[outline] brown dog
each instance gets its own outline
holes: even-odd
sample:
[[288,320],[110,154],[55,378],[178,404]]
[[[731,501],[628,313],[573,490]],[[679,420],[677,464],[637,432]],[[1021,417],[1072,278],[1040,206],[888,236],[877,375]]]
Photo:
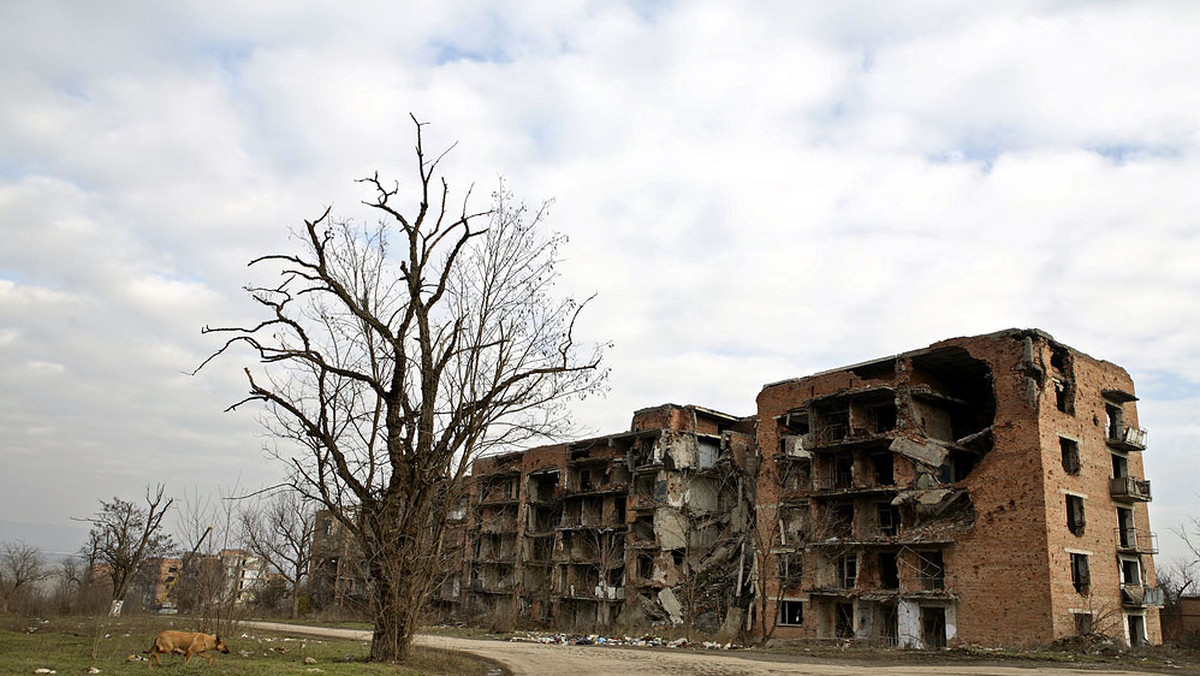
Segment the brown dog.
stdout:
[[224,640],[218,635],[167,630],[157,634],[151,649],[143,652],[149,654],[148,667],[156,663],[160,665],[159,654],[185,654],[185,665],[194,653],[206,658],[211,667],[214,657],[207,652],[213,650],[226,654],[230,652]]

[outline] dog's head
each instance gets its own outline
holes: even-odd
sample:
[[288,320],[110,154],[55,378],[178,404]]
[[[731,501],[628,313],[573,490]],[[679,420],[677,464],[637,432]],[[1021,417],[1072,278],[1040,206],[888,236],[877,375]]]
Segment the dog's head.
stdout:
[[215,642],[214,649],[222,653],[227,654],[230,652],[225,641],[218,635],[215,638]]

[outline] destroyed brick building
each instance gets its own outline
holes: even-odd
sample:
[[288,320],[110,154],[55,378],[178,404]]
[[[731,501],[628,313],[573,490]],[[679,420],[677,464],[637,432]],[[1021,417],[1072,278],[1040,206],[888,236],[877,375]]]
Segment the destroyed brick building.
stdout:
[[1133,644],[1162,641],[1158,610],[1163,600],[1154,578],[1155,539],[1147,523],[1150,486],[1141,469],[1146,433],[1139,428],[1132,380],[1122,368],[1071,349],[1038,330],[1015,330],[946,340],[923,349],[764,386],[754,416],[738,417],[695,406],[668,405],[637,411],[628,432],[483,458],[475,463],[470,503],[452,518],[457,558],[434,599],[441,612],[474,619],[505,618],[571,629],[633,629],[649,625],[674,625],[723,640],[737,635],[844,640],[919,648],[961,643],[1023,647],[1095,630]]
[[924,349],[766,386],[758,396],[757,443],[764,460],[759,476],[758,529],[771,534],[766,595],[777,608],[768,619],[776,636],[853,638],[914,647],[937,647],[958,641],[986,645],[1032,645],[1092,630],[1121,637],[1131,644],[1161,641],[1158,611],[1163,595],[1154,585],[1155,540],[1148,523],[1149,482],[1143,479],[1141,455],[1146,433],[1138,427],[1133,382],[1122,368],[1075,351],[1039,331],[1010,330],[983,336],[946,340]]
[[628,432],[486,458],[476,462],[466,570],[465,607],[469,614],[524,618],[573,628],[682,622],[687,615],[702,632],[737,634],[750,597],[752,506],[750,495],[753,421],[698,407],[668,405],[636,412]]

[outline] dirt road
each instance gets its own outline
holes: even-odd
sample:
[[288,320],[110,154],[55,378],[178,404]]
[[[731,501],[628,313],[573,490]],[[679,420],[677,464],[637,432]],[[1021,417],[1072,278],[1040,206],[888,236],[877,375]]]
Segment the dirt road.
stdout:
[[[575,676],[738,676],[785,674],[802,674],[816,676],[836,676],[867,673],[888,674],[934,674],[944,676],[1031,676],[1035,668],[992,665],[888,665],[873,666],[840,664],[823,661],[805,661],[800,657],[767,657],[753,653],[736,653],[673,651],[614,647],[548,645],[469,639],[442,636],[420,635],[416,641],[421,645],[476,654],[501,662],[517,676],[540,676],[550,674],[568,674]],[[321,628],[262,622],[244,622],[248,626],[275,631],[363,640],[371,639],[368,631]],[[1140,674],[1144,672],[1069,669],[1036,665],[1037,676]]]

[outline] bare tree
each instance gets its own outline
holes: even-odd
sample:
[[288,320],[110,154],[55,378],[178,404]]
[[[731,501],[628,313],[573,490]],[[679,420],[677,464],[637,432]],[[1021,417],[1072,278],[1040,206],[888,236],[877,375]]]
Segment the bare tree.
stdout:
[[161,532],[162,521],[174,501],[165,497],[165,486],[159,485],[153,490],[147,487],[145,508],[114,496],[111,502],[101,501],[101,508],[94,516],[81,520],[92,524],[88,542],[96,563],[104,567],[112,582],[111,616],[119,616],[125,595],[139,566],[145,559],[166,554],[173,546],[170,535]]
[[5,543],[0,558],[0,606],[0,612],[7,613],[13,601],[30,592],[33,586],[50,576],[53,572],[46,566],[44,557],[37,548],[20,541]]
[[468,189],[459,208],[452,205],[449,185],[437,170],[444,153],[432,159],[424,154],[421,123],[416,123],[417,180],[410,204],[402,206],[399,184],[389,187],[376,176],[360,181],[374,192],[367,204],[382,219],[375,227],[331,220],[329,210],[302,228],[302,253],[265,255],[250,265],[277,266],[281,283],[247,290],[269,316],[253,327],[204,328],[233,335],[207,362],[239,345],[250,348],[267,372],[256,377],[248,368],[249,396],[229,408],[253,402],[265,403],[270,431],[303,450],[290,459],[295,489],[325,505],[356,537],[373,581],[375,628],[370,655],[373,661],[403,661],[437,573],[447,509],[459,501],[470,462],[482,452],[562,432],[566,427],[565,398],[595,392],[603,383],[599,345],[581,357],[574,335],[575,320],[585,304],[553,295],[560,238],[539,233],[547,208],[528,210],[501,187],[488,211],[470,212]]
[[[180,610],[197,616],[200,630],[230,635],[239,619],[240,601],[239,577],[242,572],[240,563],[246,559],[242,547],[245,543],[235,500],[222,492],[219,496],[194,490],[184,494],[177,526],[184,552],[176,585],[165,595],[176,601]],[[237,484],[230,491],[237,493]]]
[[299,494],[290,491],[277,494],[267,502],[254,505],[241,511],[241,523],[252,552],[263,559],[287,582],[291,595],[290,618],[298,617],[302,585],[306,580],[311,562],[313,538],[315,527],[315,511]]
[[1200,567],[1200,517],[1193,516],[1188,518],[1186,522],[1181,523],[1171,530],[1184,542],[1191,554],[1191,560],[1180,563],[1180,566],[1188,569]]

